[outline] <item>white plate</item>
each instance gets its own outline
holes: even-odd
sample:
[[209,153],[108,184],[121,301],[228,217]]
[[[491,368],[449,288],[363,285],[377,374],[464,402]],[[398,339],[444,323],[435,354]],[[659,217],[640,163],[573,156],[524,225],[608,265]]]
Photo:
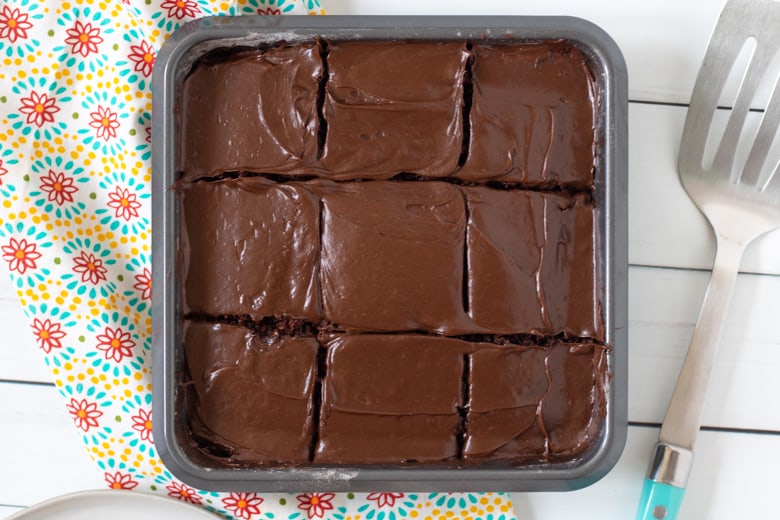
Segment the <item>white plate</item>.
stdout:
[[163,518],[167,520],[216,520],[216,516],[207,512],[201,508],[175,499],[150,494],[116,490],[100,490],[73,493],[50,499],[10,516],[6,520],[82,520],[110,518],[112,520],[137,520],[141,518]]

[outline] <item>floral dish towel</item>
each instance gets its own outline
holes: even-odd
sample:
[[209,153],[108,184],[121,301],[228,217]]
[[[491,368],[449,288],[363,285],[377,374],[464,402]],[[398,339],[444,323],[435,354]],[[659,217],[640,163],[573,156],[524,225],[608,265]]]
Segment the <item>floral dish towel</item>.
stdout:
[[150,79],[156,53],[167,36],[189,19],[210,15],[242,15],[325,14],[318,0],[0,0],[0,244],[3,266],[7,267],[37,342],[76,427],[109,488],[152,491],[198,505],[229,518],[256,519],[458,519],[507,520],[515,518],[508,495],[487,493],[312,493],[290,494],[218,493],[196,490],[175,479],[159,461],[152,436],[151,393],[150,155],[151,92]]

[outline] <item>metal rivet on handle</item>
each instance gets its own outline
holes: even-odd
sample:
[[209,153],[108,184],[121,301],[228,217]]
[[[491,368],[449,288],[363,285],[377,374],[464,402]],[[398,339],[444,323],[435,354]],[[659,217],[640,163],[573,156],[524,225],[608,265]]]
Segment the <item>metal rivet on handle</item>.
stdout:
[[661,505],[654,507],[653,515],[655,519],[662,519],[666,518],[668,512],[667,508]]

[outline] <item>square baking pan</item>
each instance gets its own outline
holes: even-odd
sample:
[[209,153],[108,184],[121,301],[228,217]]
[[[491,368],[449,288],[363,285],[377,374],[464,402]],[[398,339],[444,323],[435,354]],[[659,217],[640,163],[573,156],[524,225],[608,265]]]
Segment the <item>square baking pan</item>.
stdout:
[[[555,491],[579,489],[601,479],[616,463],[624,446],[627,428],[627,73],[623,57],[613,40],[594,24],[572,17],[358,17],[246,17],[206,17],[183,26],[168,39],[157,56],[153,78],[153,284],[154,434],[156,447],[167,468],[179,479],[200,489],[211,490],[278,492],[313,491]],[[181,83],[201,56],[218,49],[265,48],[280,42],[307,42],[321,39],[330,40],[437,41],[468,40],[492,43],[564,40],[585,53],[599,89],[596,122],[595,178],[592,194],[596,209],[596,248],[599,301],[604,326],[608,375],[602,411],[604,418],[596,444],[575,460],[564,462],[508,463],[504,462],[376,465],[280,465],[276,467],[216,467],[192,458],[188,439],[182,434],[186,411],[182,381],[183,368],[181,282],[178,264],[180,219],[177,154],[180,131],[178,127],[177,106]]]

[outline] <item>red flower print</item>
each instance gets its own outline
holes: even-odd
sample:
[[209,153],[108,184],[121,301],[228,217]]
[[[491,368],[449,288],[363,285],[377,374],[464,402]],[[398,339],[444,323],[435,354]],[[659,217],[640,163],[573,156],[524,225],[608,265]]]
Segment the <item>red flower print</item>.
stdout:
[[375,492],[370,494],[366,497],[368,501],[369,500],[375,500],[377,503],[377,507],[381,508],[386,506],[390,507],[394,506],[396,500],[402,498],[404,495],[404,493],[387,493]]
[[305,510],[309,519],[316,518],[322,518],[326,510],[332,510],[333,506],[331,502],[336,495],[333,493],[306,493],[296,496],[299,502],[298,507],[300,509]]
[[[8,170],[7,169],[3,167],[3,160],[0,160],[0,177],[7,174],[8,172]],[[3,183],[1,177],[0,180],[0,185],[4,184]]]
[[16,271],[20,274],[24,274],[28,268],[34,270],[37,266],[35,261],[43,255],[36,251],[37,247],[35,243],[29,243],[24,239],[17,240],[12,237],[8,245],[2,245],[3,259],[8,262],[10,271]]
[[133,422],[132,429],[140,433],[141,439],[145,441],[149,441],[153,443],[151,436],[152,432],[152,416],[150,411],[146,411],[140,408],[137,415],[131,417]]
[[134,217],[139,217],[138,210],[141,206],[141,204],[137,199],[137,195],[124,188],[118,187],[115,191],[109,194],[109,199],[108,206],[115,209],[115,216],[118,218],[124,218],[125,220],[129,220]]
[[142,292],[141,298],[144,300],[150,300],[152,291],[152,279],[151,274],[148,268],[144,268],[143,273],[139,275],[135,275],[134,277],[137,283],[133,287],[137,290]]
[[19,9],[12,9],[6,5],[0,13],[0,39],[7,39],[12,43],[19,39],[27,39],[27,30],[32,27],[32,23],[28,22],[30,16],[26,13],[22,13]]
[[55,202],[59,205],[63,205],[66,202],[73,202],[74,199],[72,194],[78,191],[73,179],[64,175],[64,173],[56,173],[50,169],[47,175],[41,178],[41,182],[40,189],[48,193],[47,200]]
[[97,409],[97,404],[88,402],[86,399],[78,400],[74,398],[71,398],[70,403],[66,404],[66,408],[72,416],[77,427],[86,432],[92,427],[97,427],[98,425],[97,418],[103,415],[103,412]]
[[105,472],[104,478],[110,489],[121,490],[130,490],[134,488],[138,485],[137,481],[133,480],[130,474],[124,474],[118,471],[114,473]]
[[47,319],[42,322],[37,318],[35,318],[31,327],[38,343],[39,347],[47,354],[53,349],[63,347],[60,340],[67,334],[61,328],[61,324]]
[[103,39],[100,35],[100,29],[97,27],[93,27],[91,23],[82,24],[78,19],[73,27],[66,31],[68,38],[64,41],[71,46],[71,54],[79,54],[85,57],[92,53],[98,53],[97,44],[102,43]]
[[106,142],[111,138],[115,138],[117,134],[116,130],[120,125],[117,114],[109,109],[98,105],[96,112],[90,113],[91,121],[89,122],[89,126],[95,129],[97,138],[103,138]]
[[39,94],[32,90],[29,97],[21,99],[22,105],[19,110],[23,114],[27,114],[26,122],[29,124],[34,124],[39,127],[43,126],[47,122],[52,123],[54,120],[53,114],[61,110],[56,104],[56,99],[44,93]]
[[151,127],[146,127],[144,128],[145,132],[145,140],[147,143],[151,143]]
[[202,505],[202,498],[197,493],[195,489],[189,487],[185,484],[181,483],[173,482],[165,488],[169,491],[168,495],[177,499],[197,505]]
[[[97,349],[105,353],[105,358],[119,362],[124,358],[132,355],[132,348],[135,347],[135,342],[132,341],[130,333],[124,331],[120,328],[113,329],[107,326],[104,333],[97,336],[98,344]],[[144,440],[148,440],[148,433],[147,436]]]
[[255,493],[237,492],[231,492],[227,498],[223,498],[222,502],[226,510],[230,511],[235,517],[249,520],[252,515],[261,513],[259,506],[264,500]]
[[257,10],[258,15],[280,15],[282,14],[280,9],[269,8],[265,9],[259,8]]
[[88,281],[96,285],[101,281],[106,279],[107,270],[103,265],[103,261],[95,257],[93,254],[82,251],[79,257],[73,259],[76,266],[72,267],[74,272],[81,274],[81,281],[86,282]]
[[181,19],[186,16],[193,17],[201,12],[196,0],[166,0],[161,3],[161,8],[168,9],[167,17]]
[[134,68],[135,71],[143,73],[147,78],[151,75],[156,57],[155,51],[153,49],[146,41],[141,41],[140,45],[131,45],[130,49],[131,53],[127,56],[131,61],[135,63]]

